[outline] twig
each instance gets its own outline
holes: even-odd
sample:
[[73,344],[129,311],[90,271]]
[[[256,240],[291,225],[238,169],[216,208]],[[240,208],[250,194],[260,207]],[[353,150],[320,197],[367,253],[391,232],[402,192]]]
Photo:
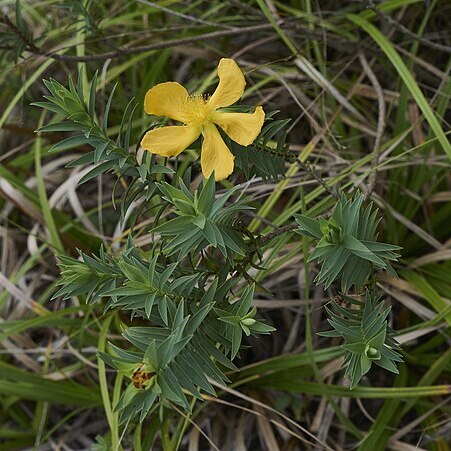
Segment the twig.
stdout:
[[276,150],[265,145],[257,145],[257,148],[266,152],[271,155],[275,155],[281,157],[287,162],[291,164],[297,164],[300,168],[308,173],[324,188],[326,192],[334,197],[334,198],[339,199],[339,194],[335,188],[329,186],[319,173],[309,163],[301,161],[297,156],[297,155],[290,151],[280,153],[275,151]]
[[297,158],[296,159],[295,163],[297,163],[301,169],[305,170],[307,172],[324,188],[326,192],[334,197],[334,198],[339,199],[340,197],[339,193],[337,192],[336,188],[330,187],[322,177],[309,163],[305,162],[303,162]]
[[428,47],[448,53],[451,53],[451,47],[434,42],[420,36],[411,31],[410,30],[387,14],[382,11],[371,1],[368,1],[367,7],[383,18],[385,20],[405,34],[420,42],[424,45]]
[[[58,53],[62,48],[50,51],[46,51],[39,47],[19,30],[5,14],[0,21],[6,24],[27,46],[26,50],[33,54],[42,56],[65,62],[83,62],[102,61],[140,53],[148,51],[183,45],[228,36],[233,36],[272,29],[272,25],[268,23],[261,24],[215,31],[198,35],[158,42],[149,45],[130,47],[121,47],[114,51],[91,55],[67,55]],[[348,40],[344,40],[337,36],[335,41],[328,44],[331,46],[347,53],[354,53],[362,48],[362,44],[357,44]],[[279,26],[283,28],[292,28],[303,32],[313,37],[319,37],[319,34],[300,25],[296,17],[279,21]],[[374,49],[368,49],[369,51],[379,53]]]
[[[206,41],[220,37],[231,36],[265,30],[272,29],[272,25],[267,23],[250,26],[211,32],[198,35],[164,41],[142,46],[130,47],[122,47],[115,51],[107,52],[94,55],[62,55],[57,53],[59,50],[47,52],[38,47],[18,30],[18,29],[5,14],[0,21],[6,24],[9,28],[19,36],[22,41],[26,43],[30,52],[36,54],[54,59],[59,61],[72,62],[82,62],[101,61],[149,51],[187,44],[199,41]],[[282,22],[280,26],[297,25],[293,22]]]
[[300,226],[296,223],[292,223],[277,229],[259,238],[258,243],[260,245],[264,245],[266,244],[274,238],[287,232],[293,231],[294,230]]
[[42,52],[27,35],[20,30],[10,19],[7,14],[2,14],[0,17],[0,23],[5,24],[7,28],[8,28],[22,40],[28,47],[31,52],[41,54]]

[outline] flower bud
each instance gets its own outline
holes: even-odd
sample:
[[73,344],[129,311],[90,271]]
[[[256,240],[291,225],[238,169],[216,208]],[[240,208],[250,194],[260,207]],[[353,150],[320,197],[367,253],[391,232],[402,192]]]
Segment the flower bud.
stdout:
[[379,350],[373,347],[367,347],[367,348],[365,351],[366,355],[369,359],[376,360],[380,359],[380,354]]
[[135,388],[143,390],[151,387],[155,383],[155,379],[156,373],[153,368],[149,365],[141,362],[133,372],[131,378],[135,387]]

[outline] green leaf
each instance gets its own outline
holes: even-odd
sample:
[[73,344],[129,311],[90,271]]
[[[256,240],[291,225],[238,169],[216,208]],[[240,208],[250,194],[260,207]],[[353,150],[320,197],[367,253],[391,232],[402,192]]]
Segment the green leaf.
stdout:
[[356,255],[369,261],[382,268],[385,268],[386,264],[378,257],[372,252],[362,243],[351,235],[344,235],[343,239],[341,244]]
[[320,241],[322,234],[318,221],[312,219],[304,215],[296,214],[294,215],[296,222],[300,225],[300,229],[297,233],[308,236],[311,238],[315,238]]
[[86,174],[82,177],[81,178],[78,183],[80,185],[96,177],[101,174],[106,172],[111,169],[115,166],[115,162],[113,161],[108,161],[101,163]]

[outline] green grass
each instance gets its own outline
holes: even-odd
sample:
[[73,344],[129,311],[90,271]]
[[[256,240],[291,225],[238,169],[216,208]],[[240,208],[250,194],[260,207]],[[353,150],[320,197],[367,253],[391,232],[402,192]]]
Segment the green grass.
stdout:
[[[208,449],[212,442],[220,449],[275,449],[312,449],[320,442],[332,449],[356,448],[362,450],[406,449],[447,450],[446,425],[451,411],[446,403],[450,393],[451,258],[450,124],[447,118],[451,94],[449,38],[446,20],[451,11],[449,1],[394,0],[377,2],[377,11],[365,7],[365,2],[293,0],[289,1],[193,2],[20,1],[0,0],[0,337],[0,450],[49,449],[57,442],[73,449],[90,449],[97,442],[98,449]],[[340,368],[340,341],[316,335],[328,328],[324,307],[339,291],[337,284],[325,291],[312,283],[318,267],[305,261],[311,245],[294,233],[279,236],[264,246],[260,273],[251,273],[262,287],[256,292],[260,315],[278,331],[251,341],[235,363],[241,371],[228,373],[232,387],[195,404],[190,418],[163,410],[140,424],[120,424],[115,409],[124,381],[96,355],[110,341],[124,345],[121,333],[130,323],[129,317],[118,312],[103,316],[103,304],[86,305],[83,298],[52,299],[58,277],[56,255],[76,256],[76,249],[95,254],[102,245],[116,252],[123,247],[130,230],[119,225],[120,198],[127,182],[108,174],[77,187],[78,172],[65,164],[88,151],[78,140],[67,141],[53,152],[48,149],[69,135],[62,133],[34,133],[40,125],[60,121],[61,116],[29,106],[47,94],[41,79],[54,78],[66,85],[69,77],[89,79],[98,71],[96,111],[102,114],[114,83],[118,87],[111,107],[107,133],[115,139],[124,108],[133,96],[141,106],[147,89],[157,83],[176,79],[190,90],[208,93],[214,89],[216,64],[221,57],[234,57],[247,75],[246,105],[262,104],[266,111],[280,110],[277,117],[294,119],[287,141],[300,160],[315,167],[329,186],[349,192],[356,187],[368,194],[381,211],[380,240],[403,246],[397,278],[378,275],[378,284],[392,308],[390,323],[400,336],[408,337],[403,344],[404,363],[398,376],[377,369],[350,391]],[[277,182],[249,180],[245,192],[254,209],[242,220],[253,233],[266,233],[292,222],[294,213],[325,215],[337,201],[297,164],[287,165],[287,177]],[[137,216],[135,230],[145,251],[147,229],[156,212],[150,208]],[[149,124],[140,106],[132,130],[134,144]],[[372,83],[360,65],[359,52],[364,56],[379,84]],[[387,16],[423,39],[418,40],[386,20]],[[381,98],[385,106],[382,128],[377,126]],[[126,50],[167,42],[158,49]],[[221,36],[205,39],[204,34],[221,31]],[[122,48],[112,59],[102,55]],[[231,178],[223,187],[245,180]],[[246,31],[254,25],[265,25],[258,31]],[[435,48],[433,43],[447,46],[448,51]],[[53,51],[61,57],[39,54]],[[13,30],[6,17],[20,28]]]

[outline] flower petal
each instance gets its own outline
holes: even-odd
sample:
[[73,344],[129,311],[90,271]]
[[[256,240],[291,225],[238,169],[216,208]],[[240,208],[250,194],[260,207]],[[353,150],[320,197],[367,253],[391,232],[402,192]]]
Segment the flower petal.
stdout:
[[185,88],[176,82],[166,82],[164,83],[158,84],[147,91],[144,102],[144,108],[146,113],[161,116],[165,116],[181,122],[186,122],[186,112],[189,94]]
[[201,165],[204,178],[209,178],[213,171],[215,172],[215,180],[217,181],[225,179],[233,172],[234,166],[234,156],[230,151],[224,142],[218,130],[215,125],[211,123],[207,123],[204,128],[204,139],[202,144],[201,161]]
[[229,106],[236,102],[243,94],[246,82],[243,74],[241,70],[233,59],[228,59],[224,58],[219,61],[218,70],[219,83],[215,91],[208,101],[209,106],[214,110],[218,108]]
[[190,126],[164,126],[150,131],[145,134],[141,142],[141,147],[151,153],[166,157],[172,156],[176,156],[184,150],[198,138],[200,134],[199,128]]
[[227,135],[233,140],[239,144],[245,146],[252,144],[260,132],[265,118],[265,114],[262,107],[260,106],[256,108],[254,113],[229,113],[215,112],[210,117],[213,122],[222,128]]

